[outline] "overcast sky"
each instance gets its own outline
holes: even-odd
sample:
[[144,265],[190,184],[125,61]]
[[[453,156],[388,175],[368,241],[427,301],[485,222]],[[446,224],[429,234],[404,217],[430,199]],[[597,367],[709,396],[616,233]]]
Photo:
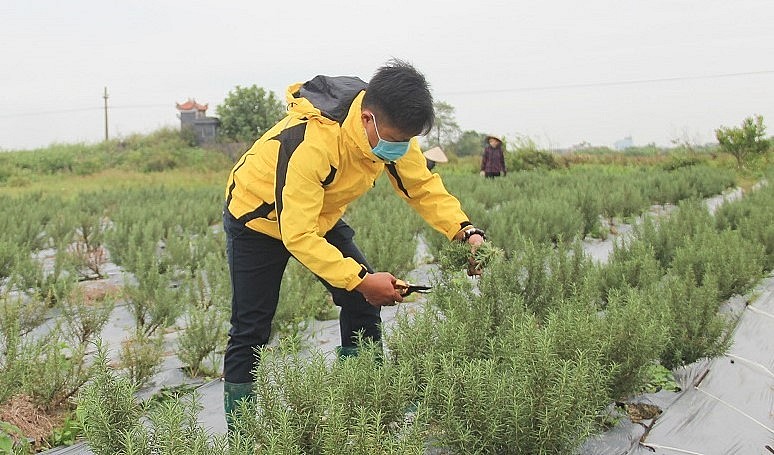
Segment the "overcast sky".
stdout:
[[461,129],[514,137],[525,134],[544,147],[566,147],[583,141],[608,146],[628,135],[638,146],[652,142],[667,146],[674,138],[698,143],[713,142],[715,127],[739,125],[745,117],[760,113],[774,135],[774,2],[770,0],[601,0],[487,1],[393,0],[373,2],[335,0],[290,2],[266,0],[183,1],[163,0],[3,0],[0,4],[0,150],[35,148],[58,142],[99,142],[104,136],[103,89],[108,88],[110,138],[149,132],[164,126],[179,127],[175,103],[191,98],[210,105],[209,116],[235,86],[257,85],[274,92],[283,100],[287,85],[321,75],[356,75],[367,81],[378,67],[393,56],[409,61],[427,76],[436,99],[452,104]]

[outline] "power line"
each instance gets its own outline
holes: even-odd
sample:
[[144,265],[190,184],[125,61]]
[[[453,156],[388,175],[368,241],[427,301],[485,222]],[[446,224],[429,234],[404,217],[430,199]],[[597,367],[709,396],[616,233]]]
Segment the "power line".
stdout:
[[[621,81],[607,81],[539,86],[496,89],[470,90],[451,92],[440,92],[439,94],[444,96],[495,93],[505,93],[563,89],[634,85],[652,83],[726,78],[755,75],[765,75],[774,74],[774,70],[755,71],[692,76],[680,76],[660,78],[640,79]],[[42,111],[26,112],[11,114],[0,114],[0,118],[28,117],[100,110],[105,108],[100,106],[87,107]],[[127,105],[111,106],[110,109],[137,109],[162,108],[171,108],[171,104],[145,104],[141,105]]]
[[583,88],[630,85],[665,82],[709,79],[726,78],[753,75],[761,75],[774,74],[774,70],[756,71],[732,73],[727,73],[697,76],[682,76],[659,78],[629,80],[625,81],[611,81],[567,84],[526,87],[519,87],[507,89],[494,89],[476,90],[452,92],[442,92],[441,95],[461,95],[474,94],[497,93],[521,92],[560,89],[575,88]]
[[[11,114],[0,114],[0,118],[28,117],[33,116],[37,116],[69,113],[100,110],[104,110],[104,106],[95,106],[93,107],[87,107],[63,109],[46,111],[27,112]],[[143,108],[141,109],[156,108],[172,108],[171,104],[147,104],[143,105],[122,105],[117,106],[111,105],[110,110],[119,109],[136,109]]]

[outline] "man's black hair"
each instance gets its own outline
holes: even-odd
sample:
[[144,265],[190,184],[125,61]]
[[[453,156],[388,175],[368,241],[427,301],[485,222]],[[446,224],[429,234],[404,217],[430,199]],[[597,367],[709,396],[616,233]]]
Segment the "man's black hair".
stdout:
[[409,63],[396,59],[392,59],[385,65],[379,68],[369,82],[363,99],[362,106],[372,110],[379,116],[385,116],[384,122],[400,131],[413,136],[427,134],[433,127],[435,116],[432,96],[427,82],[424,76]]

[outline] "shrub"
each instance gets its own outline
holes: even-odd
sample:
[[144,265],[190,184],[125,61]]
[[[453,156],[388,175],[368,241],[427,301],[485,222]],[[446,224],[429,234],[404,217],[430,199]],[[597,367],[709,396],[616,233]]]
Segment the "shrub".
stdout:
[[647,378],[646,373],[650,364],[659,358],[668,339],[670,315],[669,308],[666,303],[653,298],[650,289],[628,289],[616,292],[609,296],[607,306],[603,314],[604,322],[601,330],[595,333],[604,349],[603,353],[606,365],[615,369],[610,385],[610,397],[621,398],[631,396],[640,390]]
[[724,300],[735,294],[741,294],[749,290],[752,284],[762,277],[764,258],[764,251],[762,246],[744,238],[736,231],[724,231],[718,232],[710,231],[698,235],[676,250],[672,268],[678,275],[696,277],[698,286],[705,284],[705,278],[712,276],[717,282],[719,298]]
[[560,162],[552,153],[534,149],[518,149],[515,153],[506,153],[506,167],[509,172],[513,173],[521,171],[531,171],[539,169],[548,170],[558,169],[560,166]]
[[151,377],[158,372],[163,359],[163,338],[161,335],[153,337],[138,329],[132,337],[123,341],[119,357],[121,367],[125,370],[131,383],[136,387],[140,388],[147,384]]
[[[200,269],[193,272],[193,277],[183,283],[189,305],[185,316],[186,322],[177,341],[177,356],[185,363],[189,373],[193,376],[204,374],[213,376],[219,374],[215,367],[218,363],[214,358],[216,352],[225,347],[230,313],[230,283],[228,274],[222,272],[226,267],[224,255],[210,252],[205,257]],[[210,359],[209,365],[202,364],[205,359]]]
[[713,220],[702,200],[692,199],[680,203],[677,211],[666,219],[658,220],[658,225],[653,218],[647,218],[635,228],[635,236],[644,243],[646,248],[652,249],[654,256],[662,267],[666,269],[670,266],[677,249],[702,232],[713,230]]
[[418,412],[413,423],[404,422],[404,413],[411,402],[411,394],[416,388],[411,379],[411,373],[407,368],[387,362],[379,364],[379,349],[362,349],[359,356],[330,364],[320,352],[313,352],[308,356],[299,354],[292,344],[281,343],[279,348],[271,351],[263,350],[260,363],[255,372],[256,409],[250,407],[250,402],[245,403],[241,417],[237,422],[237,431],[243,434],[253,447],[260,447],[267,453],[339,453],[343,450],[349,453],[364,454],[423,454],[425,449],[423,414]]
[[657,300],[667,302],[671,309],[671,315],[669,340],[665,346],[661,356],[661,363],[670,369],[691,363],[699,359],[723,355],[730,344],[731,321],[718,312],[720,301],[717,280],[711,276],[705,276],[703,284],[698,285],[694,276],[690,273],[683,275],[669,273],[661,284],[653,288]]
[[221,436],[211,437],[196,421],[198,407],[194,397],[173,399],[152,407],[135,400],[136,386],[128,379],[118,375],[108,368],[105,350],[99,349],[95,366],[97,373],[92,381],[80,393],[76,413],[90,448],[96,455],[164,453],[168,454],[223,455],[227,453],[249,453],[239,451],[239,445],[232,446],[233,452],[228,452],[225,438]]
[[665,272],[654,256],[654,252],[646,243],[639,240],[634,240],[625,246],[616,244],[607,263],[598,265],[599,287],[603,299],[607,302],[612,293],[632,288],[636,289],[647,287],[653,283],[658,282]]

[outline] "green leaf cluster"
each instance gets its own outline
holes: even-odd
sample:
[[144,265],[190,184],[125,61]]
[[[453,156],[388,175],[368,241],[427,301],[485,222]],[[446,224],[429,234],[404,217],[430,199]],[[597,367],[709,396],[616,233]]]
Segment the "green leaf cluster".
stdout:
[[765,138],[765,126],[761,115],[754,116],[745,118],[740,127],[728,127],[722,126],[715,131],[717,139],[722,150],[732,155],[737,160],[737,166],[741,168],[746,166],[751,158],[763,154],[768,150],[770,145],[768,139]]
[[276,98],[275,94],[255,85],[247,87],[238,86],[228,93],[222,104],[217,106],[216,111],[220,119],[220,125],[219,134],[231,140],[250,143],[254,142],[281,119],[285,114],[284,104]]

